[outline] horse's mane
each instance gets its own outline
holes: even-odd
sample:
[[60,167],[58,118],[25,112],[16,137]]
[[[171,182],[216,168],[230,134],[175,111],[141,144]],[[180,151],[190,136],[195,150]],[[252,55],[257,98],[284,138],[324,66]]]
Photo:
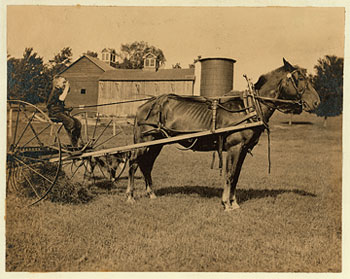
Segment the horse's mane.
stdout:
[[[255,89],[260,90],[264,84],[265,85],[268,81],[275,81],[273,80],[279,78],[277,74],[281,72],[285,72],[286,71],[283,65],[280,67],[266,74],[260,76],[258,80],[254,85],[254,87]],[[295,69],[299,69],[305,76],[307,71],[305,68],[302,68],[297,65],[293,65],[294,70]]]
[[279,78],[276,74],[281,72],[285,72],[284,66],[282,66],[266,74],[261,75],[258,80],[254,85],[254,88],[258,90],[260,90],[262,87],[264,85],[269,81]]

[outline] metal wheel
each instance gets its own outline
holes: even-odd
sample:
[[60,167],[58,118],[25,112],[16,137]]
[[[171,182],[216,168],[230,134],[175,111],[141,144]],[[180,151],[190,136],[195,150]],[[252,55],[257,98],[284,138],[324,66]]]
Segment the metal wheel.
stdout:
[[[63,169],[68,177],[78,182],[82,182],[86,179],[94,182],[106,180],[112,180],[114,181],[119,178],[125,168],[126,161],[124,156],[105,155],[98,158],[86,157],[80,160],[63,160]],[[97,117],[89,117],[88,112],[83,111],[71,114],[81,122],[82,128],[78,151],[89,152],[100,150],[107,147],[115,146],[115,142],[121,139],[116,137],[125,133],[122,128],[118,126],[118,130],[113,135],[112,130],[115,131],[115,125],[113,125],[113,120],[103,121],[97,113]],[[61,124],[57,132],[57,136],[60,139],[63,153],[70,152],[71,141],[67,132]]]
[[[8,123],[7,146],[7,191],[17,190],[22,195],[30,198],[29,204],[32,205],[40,201],[46,197],[55,184],[60,174],[62,153],[61,150],[60,140],[55,133],[54,124],[46,114],[38,107],[27,102],[16,100],[10,100],[8,103]],[[55,142],[51,142],[54,136]]]

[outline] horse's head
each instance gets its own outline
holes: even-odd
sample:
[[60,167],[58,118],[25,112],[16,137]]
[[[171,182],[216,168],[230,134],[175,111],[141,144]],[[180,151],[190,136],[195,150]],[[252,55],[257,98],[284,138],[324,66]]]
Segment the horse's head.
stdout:
[[279,94],[281,99],[292,100],[296,100],[301,102],[302,109],[306,111],[311,111],[317,108],[320,103],[320,99],[318,94],[311,84],[310,80],[306,77],[306,70],[292,65],[287,61],[283,57],[284,66],[282,67],[285,73],[279,85]]
[[292,65],[283,58],[284,65],[280,68],[265,75],[262,75],[254,86],[263,95],[270,95],[272,91],[275,98],[286,100],[295,101],[296,105],[290,105],[286,104],[282,105],[281,109],[290,112],[292,111],[300,113],[302,110],[309,111],[316,109],[320,102],[319,96],[315,89],[312,86],[310,81],[306,76],[306,70]]

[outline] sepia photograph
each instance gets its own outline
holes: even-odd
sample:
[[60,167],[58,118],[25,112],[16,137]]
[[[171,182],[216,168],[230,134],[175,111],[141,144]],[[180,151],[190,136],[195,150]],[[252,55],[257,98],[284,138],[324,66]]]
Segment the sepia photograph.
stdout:
[[349,10],[344,1],[321,2],[300,1],[295,5],[266,1],[189,3],[108,1],[99,3],[66,1],[60,2],[6,1],[2,6],[3,41],[1,51],[3,62],[1,81],[3,123],[2,162],[3,264],[5,278],[55,278],[75,276],[153,276],[176,276],[181,277],[218,276],[256,278],[261,273],[282,278],[303,278],[314,275],[323,278],[339,278],[348,270],[345,260],[345,232],[344,157],[345,89],[346,25]]

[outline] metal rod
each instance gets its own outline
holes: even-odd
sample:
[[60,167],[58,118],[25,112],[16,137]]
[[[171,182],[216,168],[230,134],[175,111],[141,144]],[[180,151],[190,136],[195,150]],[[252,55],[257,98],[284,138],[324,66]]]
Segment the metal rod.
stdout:
[[112,105],[128,103],[137,102],[145,101],[154,99],[154,97],[150,97],[148,98],[133,100],[127,100],[116,102],[100,104],[92,105],[81,105],[77,107],[73,107],[74,110],[74,108],[78,109],[81,109],[93,107],[105,106]]
[[93,146],[93,148],[96,143],[97,143],[104,133],[109,126],[112,121],[111,119],[106,126],[102,131],[96,140],[94,141]]
[[97,115],[95,125],[93,132],[92,139],[94,139],[97,127],[97,126],[99,119],[99,113],[97,113]]
[[13,110],[14,109],[10,108],[9,113],[9,120],[8,131],[8,135],[11,139],[12,135],[12,114]]
[[[30,125],[30,123],[34,116],[35,114],[34,115],[33,113],[32,118],[30,121],[29,119],[28,121],[20,136],[19,137],[19,138],[15,144],[14,145],[15,148],[19,143],[20,141],[27,129]],[[24,114],[27,119],[28,119],[28,118],[25,113],[23,110],[23,112]],[[16,129],[17,131],[17,127],[18,123],[16,123]]]
[[[34,135],[37,140],[39,145],[42,147],[44,147],[44,145],[39,138],[34,128],[31,123],[32,123],[32,121],[37,111],[35,111],[32,116],[30,120],[29,121],[29,125]],[[28,118],[25,112],[23,112],[26,118],[28,119]]]
[[18,161],[22,164],[23,164],[23,166],[29,169],[40,176],[44,179],[48,181],[49,183],[53,183],[55,181],[52,181],[47,178],[40,173],[35,170],[21,160],[15,157],[13,158]]
[[47,126],[43,129],[36,135],[33,136],[35,137],[33,137],[28,141],[24,144],[23,145],[22,147],[24,147],[28,144],[34,139],[37,137],[35,136],[38,136],[44,132],[47,128],[51,126],[52,127],[51,123],[50,125],[49,123],[48,126]]
[[104,141],[96,146],[93,146],[93,148],[97,148],[102,145],[109,141],[113,138],[122,133],[123,132],[120,132],[116,134]]
[[89,140],[88,135],[88,121],[87,112],[85,112],[85,137],[87,141]]
[[18,105],[17,111],[16,122],[16,126],[13,139],[12,144],[13,146],[17,146],[15,144],[17,133],[17,131],[19,119],[20,105]]

